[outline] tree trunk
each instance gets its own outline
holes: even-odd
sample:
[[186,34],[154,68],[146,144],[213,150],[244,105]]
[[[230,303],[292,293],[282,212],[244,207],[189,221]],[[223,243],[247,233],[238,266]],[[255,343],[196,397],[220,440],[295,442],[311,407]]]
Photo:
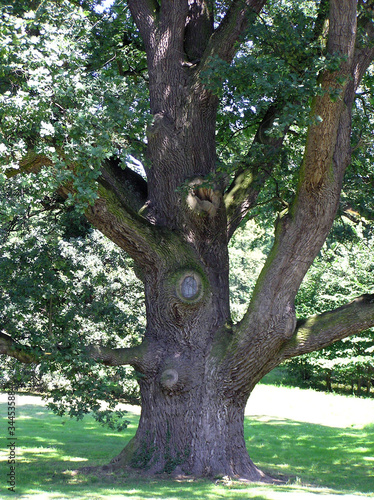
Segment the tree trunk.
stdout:
[[[143,41],[147,56],[151,121],[147,136],[146,182],[128,169],[122,170],[119,161],[103,160],[97,200],[87,210],[87,218],[134,259],[144,285],[147,317],[147,326],[143,343],[135,348],[114,348],[98,345],[85,347],[87,355],[109,366],[131,364],[139,372],[142,403],[142,413],[136,436],[110,465],[112,469],[131,467],[155,473],[191,474],[195,476],[229,476],[252,480],[271,480],[254,466],[246,450],[243,427],[246,402],[253,388],[262,377],[284,360],[325,347],[340,339],[374,325],[374,295],[364,295],[343,307],[297,322],[294,302],[299,286],[330,231],[337,209],[345,170],[350,161],[351,109],[360,80],[374,57],[373,46],[355,48],[357,25],[357,0],[330,0],[329,31],[326,56],[341,57],[340,69],[322,71],[319,77],[320,91],[314,96],[304,155],[294,200],[277,219],[274,244],[254,289],[253,297],[241,322],[233,326],[230,314],[228,240],[250,209],[271,172],[270,156],[264,157],[263,168],[245,169],[251,151],[247,152],[230,188],[222,181],[216,156],[215,134],[218,99],[202,82],[217,58],[231,62],[253,13],[260,12],[267,0],[232,0],[217,28],[213,20],[212,2],[201,0],[158,2],[154,0],[128,0],[128,5]],[[19,344],[0,329],[0,353],[12,356],[26,363],[38,362],[43,354]],[[255,137],[255,142],[278,149],[284,138],[269,141],[268,133],[277,115],[279,104],[275,95]],[[20,162],[21,171],[36,171],[52,161],[33,153]],[[59,193],[66,196],[73,186],[63,185]],[[371,23],[367,32],[373,36]]]
[[331,370],[328,370],[326,373],[325,378],[326,384],[326,388],[327,392],[332,392],[332,374]]
[[[164,473],[180,475],[206,476],[217,478],[227,476],[256,481],[269,479],[251,461],[246,449],[243,431],[245,401],[228,400],[222,395],[219,387],[214,384],[208,370],[204,371],[203,360],[190,367],[191,378],[190,383],[194,385],[188,392],[173,390],[172,386],[177,378],[177,371],[162,374],[154,380],[141,383],[142,403],[142,412],[137,433],[120,455],[110,463],[114,469],[127,465],[149,473]],[[204,379],[200,378],[202,372]]]
[[[288,214],[278,221],[273,249],[257,283],[252,301],[242,322],[233,326],[230,319],[228,236],[240,221],[227,220],[229,202],[241,208],[243,200],[238,196],[236,183],[229,199],[224,201],[225,186],[221,184],[217,170],[215,135],[218,98],[204,86],[201,75],[208,68],[207,61],[217,56],[230,62],[235,52],[235,47],[249,20],[249,9],[259,12],[266,1],[256,0],[233,2],[219,28],[215,30],[208,12],[208,3],[199,0],[175,1],[172,6],[147,0],[130,0],[129,7],[144,41],[148,63],[151,124],[148,130],[147,155],[148,202],[142,214],[159,231],[156,244],[150,242],[155,258],[143,264],[147,317],[146,343],[147,352],[137,370],[141,372],[142,413],[137,434],[110,466],[115,469],[128,466],[145,470],[152,474],[161,472],[215,477],[226,476],[255,480],[271,480],[251,462],[246,449],[243,429],[245,404],[255,384],[282,360],[297,354],[301,345],[302,350],[331,343],[337,334],[315,336],[313,329],[318,322],[303,327],[298,339],[294,299],[301,281],[320,249],[331,227],[337,208],[344,171],[349,161],[350,110],[355,92],[350,81],[356,21],[356,5],[352,0],[332,1],[329,50],[348,56],[338,72],[326,72],[321,76],[322,96],[316,96],[312,112],[320,116],[324,126],[313,122],[310,128],[297,194]],[[335,102],[330,97],[329,88],[337,89],[343,96]],[[363,324],[371,313],[360,315]]]

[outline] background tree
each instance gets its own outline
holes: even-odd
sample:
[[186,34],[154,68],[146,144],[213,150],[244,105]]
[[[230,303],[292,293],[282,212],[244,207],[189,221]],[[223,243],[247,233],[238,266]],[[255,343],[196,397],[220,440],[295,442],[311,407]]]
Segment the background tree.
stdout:
[[[101,405],[104,399],[110,409],[117,405],[119,398],[138,403],[138,392],[129,366],[116,369],[98,364],[81,354],[84,345],[100,340],[104,345],[126,347],[140,343],[145,324],[144,300],[140,282],[135,275],[130,260],[125,253],[89,225],[83,216],[70,209],[64,209],[63,200],[42,197],[43,207],[33,210],[40,188],[34,177],[28,179],[15,178],[5,186],[0,186],[2,204],[0,212],[10,218],[8,223],[3,222],[0,240],[0,295],[1,323],[9,335],[18,337],[36,348],[36,355],[42,349],[46,354],[37,365],[19,363],[16,359],[2,356],[1,387],[38,389],[49,396],[51,408],[60,414],[66,413],[79,418],[90,411],[101,421],[121,426],[125,423],[117,419],[122,415],[102,410]],[[22,214],[19,199],[23,197],[32,202]],[[17,214],[11,217],[12,208]]]
[[[56,192],[83,212],[89,221],[132,257],[144,284],[147,324],[142,344],[128,348],[89,343],[82,350],[86,357],[111,366],[131,365],[138,371],[143,411],[135,437],[111,463],[111,470],[129,466],[160,472],[237,476],[253,480],[270,479],[249,460],[243,434],[244,407],[254,386],[264,375],[285,360],[323,347],[374,325],[374,295],[365,294],[340,308],[306,319],[296,319],[295,297],[305,275],[323,245],[338,210],[345,171],[351,162],[351,130],[360,113],[370,120],[370,96],[361,90],[374,55],[371,1],[346,0],[287,2],[256,0],[217,2],[205,0],[177,0],[171,3],[151,0],[116,1],[110,12],[100,15],[83,4],[64,0],[42,3],[32,10],[22,1],[2,9],[1,129],[4,178],[19,174],[40,176],[48,193]],[[257,206],[265,203],[275,222],[274,240],[243,318],[234,324],[230,314],[228,241],[244,220],[259,213]],[[48,353],[32,348],[20,331],[9,335],[4,324],[0,351],[23,362],[38,363]],[[128,165],[134,158],[145,166],[145,177]],[[372,183],[372,170],[368,169],[366,187]],[[362,107],[353,107],[359,91]]]

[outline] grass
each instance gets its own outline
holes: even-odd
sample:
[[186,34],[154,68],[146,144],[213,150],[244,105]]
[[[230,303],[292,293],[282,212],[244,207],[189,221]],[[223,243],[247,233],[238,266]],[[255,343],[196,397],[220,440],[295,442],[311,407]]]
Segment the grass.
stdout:
[[[260,385],[256,388],[247,409],[245,434],[252,459],[265,471],[284,474],[290,477],[289,484],[280,486],[255,484],[248,485],[227,481],[214,483],[203,480],[184,482],[162,480],[125,478],[100,478],[96,476],[73,475],[67,472],[86,465],[98,465],[106,463],[122,449],[126,441],[134,434],[138,419],[138,414],[129,413],[130,426],[120,434],[100,427],[89,417],[80,422],[55,416],[42,405],[39,398],[19,396],[17,403],[16,431],[17,442],[16,495],[7,490],[6,475],[9,471],[6,452],[1,455],[0,470],[1,485],[0,498],[39,499],[79,499],[90,500],[108,498],[112,500],[201,499],[308,500],[325,498],[350,500],[374,497],[374,401],[319,393],[311,390],[291,389]],[[6,421],[6,394],[0,398],[0,431],[1,449],[6,449],[7,426]]]

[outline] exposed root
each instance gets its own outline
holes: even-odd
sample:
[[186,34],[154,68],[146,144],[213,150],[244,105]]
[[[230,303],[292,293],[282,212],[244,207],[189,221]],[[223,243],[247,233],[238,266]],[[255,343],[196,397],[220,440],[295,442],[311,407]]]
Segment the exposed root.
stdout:
[[261,472],[261,476],[256,479],[250,477],[231,476],[205,475],[201,475],[187,474],[178,468],[171,473],[159,473],[141,469],[136,469],[132,467],[109,463],[111,464],[100,466],[83,467],[73,471],[69,471],[70,474],[75,475],[80,474],[89,476],[93,475],[106,481],[116,482],[120,482],[126,479],[142,479],[173,480],[179,482],[191,482],[204,479],[218,484],[231,485],[237,483],[246,483],[250,484],[257,483],[282,485],[287,483],[290,478],[282,475],[275,477]]

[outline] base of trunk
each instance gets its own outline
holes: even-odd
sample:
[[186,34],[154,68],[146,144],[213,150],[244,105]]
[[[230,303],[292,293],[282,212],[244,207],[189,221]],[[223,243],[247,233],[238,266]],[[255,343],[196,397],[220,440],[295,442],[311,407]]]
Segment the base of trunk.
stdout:
[[[205,478],[213,480],[223,480],[227,479],[245,482],[282,483],[285,481],[270,476],[259,469],[256,466],[247,455],[240,464],[227,463],[225,468],[221,464],[215,468],[214,460],[212,464],[203,471],[199,470],[195,471],[192,469],[188,471],[184,465],[176,465],[168,472],[163,468],[143,468],[135,467],[131,465],[132,460],[126,447],[121,454],[113,459],[109,464],[100,468],[102,473],[125,473],[129,475],[144,476],[144,477],[171,478],[181,480],[188,480],[201,478]],[[132,447],[132,443],[128,444]]]
[[217,391],[203,394],[201,389],[182,394],[161,394],[154,391],[142,391],[142,410],[138,428],[136,434],[119,455],[112,460],[110,464],[104,467],[102,471],[135,473],[141,476],[157,476],[199,478],[204,477],[217,480],[224,478],[255,482],[281,482],[258,469],[249,457],[244,437],[244,414],[245,402],[222,400],[217,395]]
[[154,478],[160,480],[168,480],[188,481],[200,479],[205,479],[217,482],[234,481],[248,483],[281,484],[286,484],[289,478],[282,476],[276,478],[266,474],[259,470],[253,463],[253,469],[249,471],[247,475],[238,476],[234,474],[218,475],[200,475],[186,474],[177,467],[172,473],[158,473],[137,469],[122,463],[112,463],[102,466],[84,467],[74,471],[68,471],[74,475],[78,473],[88,475],[92,474],[98,477],[109,478],[113,476],[131,478]]

